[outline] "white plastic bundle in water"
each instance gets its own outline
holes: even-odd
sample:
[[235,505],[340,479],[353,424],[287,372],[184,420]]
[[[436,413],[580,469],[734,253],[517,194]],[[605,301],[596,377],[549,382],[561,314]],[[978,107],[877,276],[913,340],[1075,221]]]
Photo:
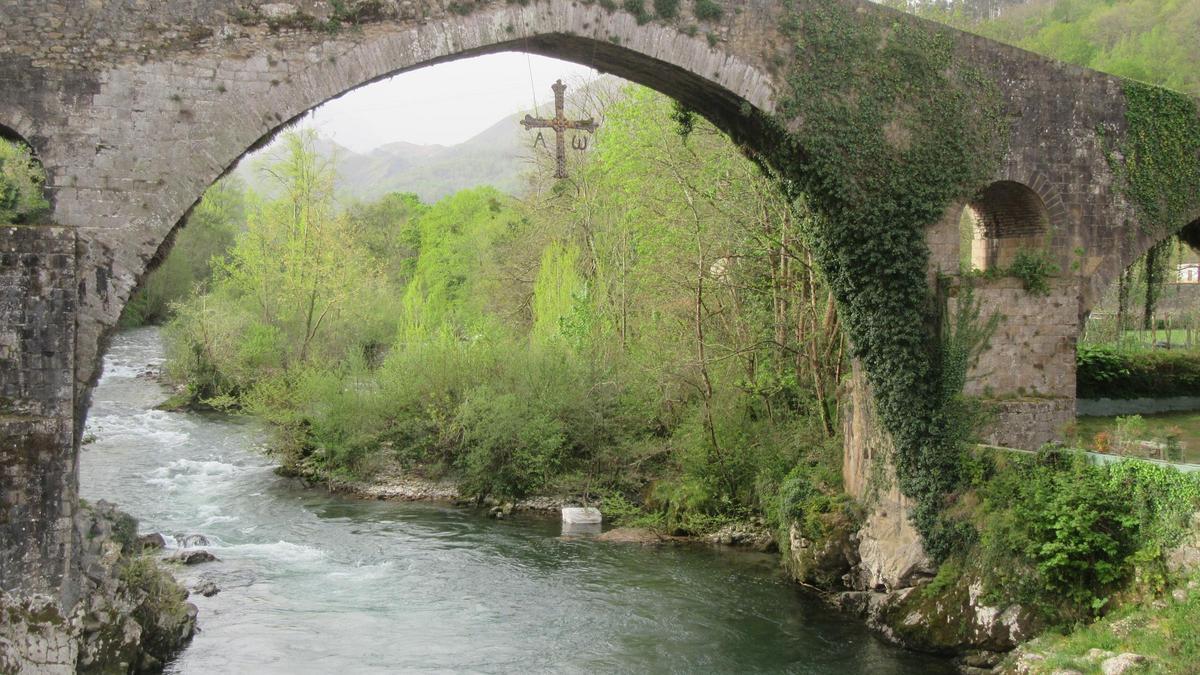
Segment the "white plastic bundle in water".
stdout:
[[600,534],[602,525],[602,515],[599,509],[588,507],[563,507],[562,512],[563,534]]

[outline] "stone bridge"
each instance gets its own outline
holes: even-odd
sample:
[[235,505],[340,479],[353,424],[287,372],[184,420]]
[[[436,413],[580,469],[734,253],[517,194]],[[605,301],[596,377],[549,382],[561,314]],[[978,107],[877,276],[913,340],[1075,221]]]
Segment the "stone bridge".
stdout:
[[[821,2],[833,2],[856,13],[948,34],[954,57],[996,81],[1010,125],[1005,157],[991,185],[969,203],[954,204],[928,233],[931,271],[956,274],[964,242],[958,233],[964,212],[975,223],[970,255],[979,266],[1002,266],[1020,246],[1046,246],[1063,270],[1048,297],[1030,297],[1014,279],[986,282],[982,300],[1006,318],[968,387],[1007,401],[995,441],[1027,446],[1044,441],[1073,416],[1075,340],[1081,320],[1109,283],[1150,245],[1106,160],[1106,147],[1127,131],[1123,80],[1057,62],[858,0],[683,0],[672,17],[626,11],[642,3],[576,0],[372,0],[264,2],[257,0],[0,0],[0,134],[29,143],[46,169],[54,226],[0,229],[0,590],[50,595],[68,609],[78,600],[77,534],[71,522],[77,499],[77,458],[81,429],[107,336],[140,280],[169,251],[173,233],[205,190],[245,154],[307,110],[367,83],[425,65],[496,51],[526,51],[582,63],[656,89],[701,112],[755,154],[773,142],[770,129],[798,129],[805,120],[777,119],[777,101],[787,82],[793,40],[779,28]],[[851,475],[861,458],[849,457]]]

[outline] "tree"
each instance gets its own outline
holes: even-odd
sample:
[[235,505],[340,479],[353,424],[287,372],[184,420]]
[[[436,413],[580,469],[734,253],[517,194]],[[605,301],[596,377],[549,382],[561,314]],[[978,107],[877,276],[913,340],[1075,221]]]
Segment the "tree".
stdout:
[[40,165],[33,157],[28,147],[22,144],[0,139],[0,225],[34,223],[48,215],[49,204],[43,195],[45,174]]
[[206,283],[235,240],[237,235],[245,226],[245,186],[238,178],[231,176],[219,181],[208,190],[176,234],[172,252],[155,271],[148,275],[141,286],[126,306],[121,318],[121,325],[128,327],[162,322],[169,318],[173,305],[186,299],[198,286]]
[[348,300],[368,297],[359,292],[372,287],[377,278],[372,259],[356,244],[349,218],[334,211],[334,173],[331,162],[320,157],[315,149],[316,135],[312,130],[289,133],[285,136],[286,154],[282,160],[263,169],[279,183],[281,198],[263,204],[252,201],[246,231],[239,236],[227,262],[221,265],[224,289],[252,302],[259,324],[277,332],[288,347],[282,362],[283,367],[308,363],[319,335],[328,330],[344,311],[370,311]]

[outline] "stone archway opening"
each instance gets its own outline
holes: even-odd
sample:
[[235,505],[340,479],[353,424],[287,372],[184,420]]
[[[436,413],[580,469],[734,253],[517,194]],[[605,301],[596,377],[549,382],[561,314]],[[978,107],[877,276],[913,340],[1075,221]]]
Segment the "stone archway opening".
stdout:
[[1022,183],[1004,180],[993,183],[978,194],[963,210],[960,221],[963,267],[980,271],[1003,270],[1011,265],[1019,251],[1044,248],[1050,229],[1050,220],[1048,211],[1040,196],[1033,190]]
[[1200,253],[1200,218],[1186,226],[1178,232],[1177,236],[1179,240],[1191,248],[1195,252]]
[[22,225],[43,223],[51,212],[51,205],[46,192],[46,172],[33,145],[11,127],[0,124],[0,225]]

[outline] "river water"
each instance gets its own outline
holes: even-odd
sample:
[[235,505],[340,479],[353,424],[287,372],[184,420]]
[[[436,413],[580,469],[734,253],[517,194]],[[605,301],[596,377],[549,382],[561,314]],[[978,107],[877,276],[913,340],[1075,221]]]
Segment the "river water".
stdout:
[[561,537],[559,522],[543,519],[490,520],[473,511],[442,505],[359,501],[331,495],[276,476],[263,448],[263,429],[250,419],[152,410],[168,393],[159,383],[138,375],[163,363],[162,343],[157,329],[136,329],[116,336],[94,397],[86,432],[97,439],[83,447],[80,471],[82,497],[115,502],[139,519],[142,531],[205,535],[220,561],[179,570],[188,587],[212,579],[222,590],[212,598],[193,596],[202,630],[168,673],[599,672],[664,673],[668,672],[917,673],[953,672],[945,662],[895,649],[878,641],[859,623],[836,613],[784,578],[776,557],[688,547],[649,548]]

